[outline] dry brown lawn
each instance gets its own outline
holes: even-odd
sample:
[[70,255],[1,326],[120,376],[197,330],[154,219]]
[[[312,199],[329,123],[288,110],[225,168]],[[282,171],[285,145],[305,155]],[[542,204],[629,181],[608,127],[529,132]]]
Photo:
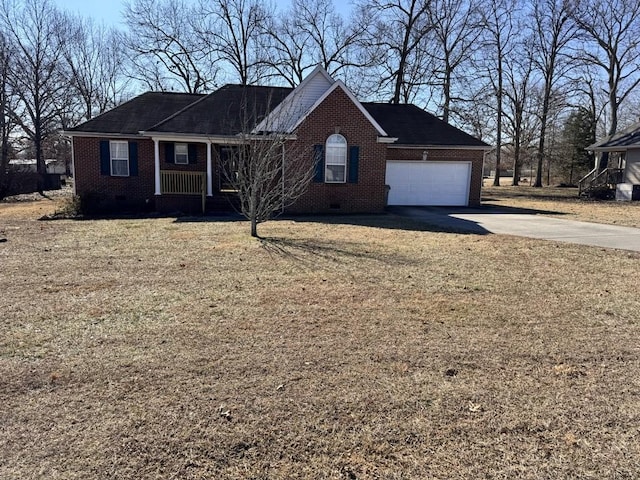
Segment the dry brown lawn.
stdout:
[[503,179],[506,185],[498,187],[488,186],[486,179],[483,189],[482,204],[517,209],[528,209],[540,211],[547,215],[572,220],[600,223],[640,228],[640,202],[618,202],[614,200],[602,201],[579,198],[577,188],[557,188],[553,187],[535,188],[527,186],[506,186],[507,181]]
[[430,231],[408,220],[389,216],[306,218],[270,222],[260,227],[267,241],[250,240],[246,222],[163,218],[141,219],[36,221],[42,205],[0,204],[0,303],[0,479],[13,479],[514,479],[636,479],[640,471],[640,301],[638,286],[640,254],[497,235],[479,236]]

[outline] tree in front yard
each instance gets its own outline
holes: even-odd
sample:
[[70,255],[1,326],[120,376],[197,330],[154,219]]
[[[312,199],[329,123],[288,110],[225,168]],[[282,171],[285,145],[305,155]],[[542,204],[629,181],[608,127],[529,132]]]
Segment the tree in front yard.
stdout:
[[251,236],[258,237],[257,225],[283,212],[285,208],[295,202],[307,189],[314,175],[315,165],[312,152],[303,152],[287,135],[280,133],[263,133],[259,134],[243,133],[239,135],[238,145],[223,147],[219,153],[220,164],[228,187],[236,192],[239,200],[239,212],[251,222]]

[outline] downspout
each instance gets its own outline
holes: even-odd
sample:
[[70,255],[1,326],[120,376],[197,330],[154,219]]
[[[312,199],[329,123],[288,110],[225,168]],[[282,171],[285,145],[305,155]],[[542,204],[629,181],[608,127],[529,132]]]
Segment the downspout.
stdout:
[[284,213],[285,205],[285,151],[285,145],[283,141],[282,146],[282,187],[281,206],[281,210],[280,214]]
[[71,172],[73,179],[73,195],[76,196],[77,194],[76,180],[75,167],[74,143],[74,138],[75,137],[71,136]]

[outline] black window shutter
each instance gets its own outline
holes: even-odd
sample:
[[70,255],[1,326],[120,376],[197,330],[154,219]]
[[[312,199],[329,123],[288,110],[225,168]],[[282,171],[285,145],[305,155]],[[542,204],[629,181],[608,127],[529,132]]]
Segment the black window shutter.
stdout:
[[128,146],[129,154],[129,172],[130,176],[138,176],[138,142],[129,142]]
[[324,182],[324,173],[325,168],[323,152],[323,145],[319,144],[314,146],[314,157],[313,157],[315,165],[315,173],[313,181],[317,183],[321,183]]
[[358,183],[359,155],[359,146],[351,146],[349,154],[348,179],[349,183]]
[[196,164],[197,162],[197,145],[195,144],[188,144],[188,163],[191,164]]
[[101,175],[111,175],[110,156],[110,145],[108,140],[100,140],[100,169]]
[[166,142],[168,143],[165,143],[165,162],[168,163],[175,163],[174,146],[174,144],[170,142]]

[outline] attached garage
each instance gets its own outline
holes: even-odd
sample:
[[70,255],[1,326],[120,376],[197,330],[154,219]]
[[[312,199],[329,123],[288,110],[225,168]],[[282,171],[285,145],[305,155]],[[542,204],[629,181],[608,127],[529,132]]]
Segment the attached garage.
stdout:
[[390,186],[388,205],[419,206],[467,206],[469,202],[472,163],[463,161],[448,162],[420,161],[400,161],[388,160],[386,166],[386,184]]

